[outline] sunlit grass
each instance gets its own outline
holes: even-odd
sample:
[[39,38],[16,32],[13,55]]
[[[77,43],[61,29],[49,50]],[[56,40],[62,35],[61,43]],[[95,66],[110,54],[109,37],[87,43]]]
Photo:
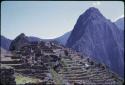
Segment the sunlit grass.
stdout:
[[7,68],[5,69],[14,68],[10,66],[5,64],[1,64],[1,68]]
[[39,79],[26,76],[16,73],[15,74],[15,80],[17,85],[20,84],[30,83],[28,82],[32,83],[37,83],[43,81]]
[[56,84],[58,84],[62,85],[63,84],[61,79],[57,73],[55,73],[57,72],[53,70],[55,69],[50,69],[51,75],[52,73],[53,80],[54,80]]

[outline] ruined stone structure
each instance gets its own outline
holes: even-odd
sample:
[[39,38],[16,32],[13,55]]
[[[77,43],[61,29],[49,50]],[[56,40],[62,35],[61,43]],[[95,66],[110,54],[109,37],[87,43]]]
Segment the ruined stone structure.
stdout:
[[5,68],[1,67],[0,70],[0,77],[1,79],[0,84],[3,85],[16,85],[14,74],[14,70],[11,68]]
[[[58,44],[56,44],[53,42],[42,42],[42,41],[39,43],[33,43],[26,45],[22,47],[18,50],[13,51],[14,55],[15,56],[11,56],[12,59],[15,59],[15,61],[7,62],[0,62],[6,64],[10,64],[10,66],[14,67],[15,71],[15,72],[32,77],[38,78],[43,81],[41,82],[38,83],[44,84],[43,83],[55,85],[57,84],[72,85],[103,85],[122,85],[123,81],[124,83],[123,79],[122,79],[114,73],[109,70],[106,66],[100,63],[96,62],[85,56],[84,56],[73,50],[68,48],[66,48]],[[33,83],[27,83],[24,85],[33,85]],[[16,60],[16,64],[15,62]]]

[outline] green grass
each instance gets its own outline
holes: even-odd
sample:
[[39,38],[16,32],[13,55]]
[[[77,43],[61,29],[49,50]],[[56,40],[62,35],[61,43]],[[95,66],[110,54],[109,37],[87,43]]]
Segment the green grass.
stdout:
[[53,71],[55,70],[51,68],[50,71],[52,75],[53,79],[54,80],[56,84],[58,84],[62,85],[63,83],[61,77],[60,78],[56,71]]
[[[68,63],[64,61],[66,60],[64,58],[63,60],[62,58],[61,63],[64,67],[68,67]],[[62,68],[66,71],[68,71],[68,68]]]
[[10,66],[5,64],[1,64],[1,68],[7,68],[5,69],[14,68]]
[[32,83],[36,83],[41,82],[41,80],[36,78],[29,77],[16,73],[15,74],[15,80],[17,85],[20,84],[30,83],[28,82]]
[[65,67],[67,67],[67,64],[63,58],[61,61],[61,64]]

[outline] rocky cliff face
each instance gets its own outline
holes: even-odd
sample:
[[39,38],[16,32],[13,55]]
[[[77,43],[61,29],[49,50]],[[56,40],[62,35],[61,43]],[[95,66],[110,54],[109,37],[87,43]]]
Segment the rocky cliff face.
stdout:
[[124,35],[123,31],[120,31],[115,24],[111,22],[111,21],[107,19],[101,14],[99,10],[93,7],[91,8],[90,8],[78,18],[77,22],[74,27],[74,28],[67,42],[66,46],[67,46],[76,50],[82,52],[82,53],[87,55],[94,59],[95,59],[101,62],[106,64],[106,65],[110,67],[110,69],[117,73],[121,76],[123,77],[124,71],[124,39]]
[[17,50],[21,47],[24,46],[24,45],[29,43],[28,37],[26,37],[24,33],[22,33],[14,39],[11,43],[9,49],[9,50],[14,51],[12,50]]

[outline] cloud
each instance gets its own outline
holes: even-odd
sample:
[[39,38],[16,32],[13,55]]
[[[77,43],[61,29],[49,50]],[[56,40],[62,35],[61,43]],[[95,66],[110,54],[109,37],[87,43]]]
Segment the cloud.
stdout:
[[95,1],[97,2],[93,2],[92,5],[97,6],[101,5],[101,2],[99,1]]

